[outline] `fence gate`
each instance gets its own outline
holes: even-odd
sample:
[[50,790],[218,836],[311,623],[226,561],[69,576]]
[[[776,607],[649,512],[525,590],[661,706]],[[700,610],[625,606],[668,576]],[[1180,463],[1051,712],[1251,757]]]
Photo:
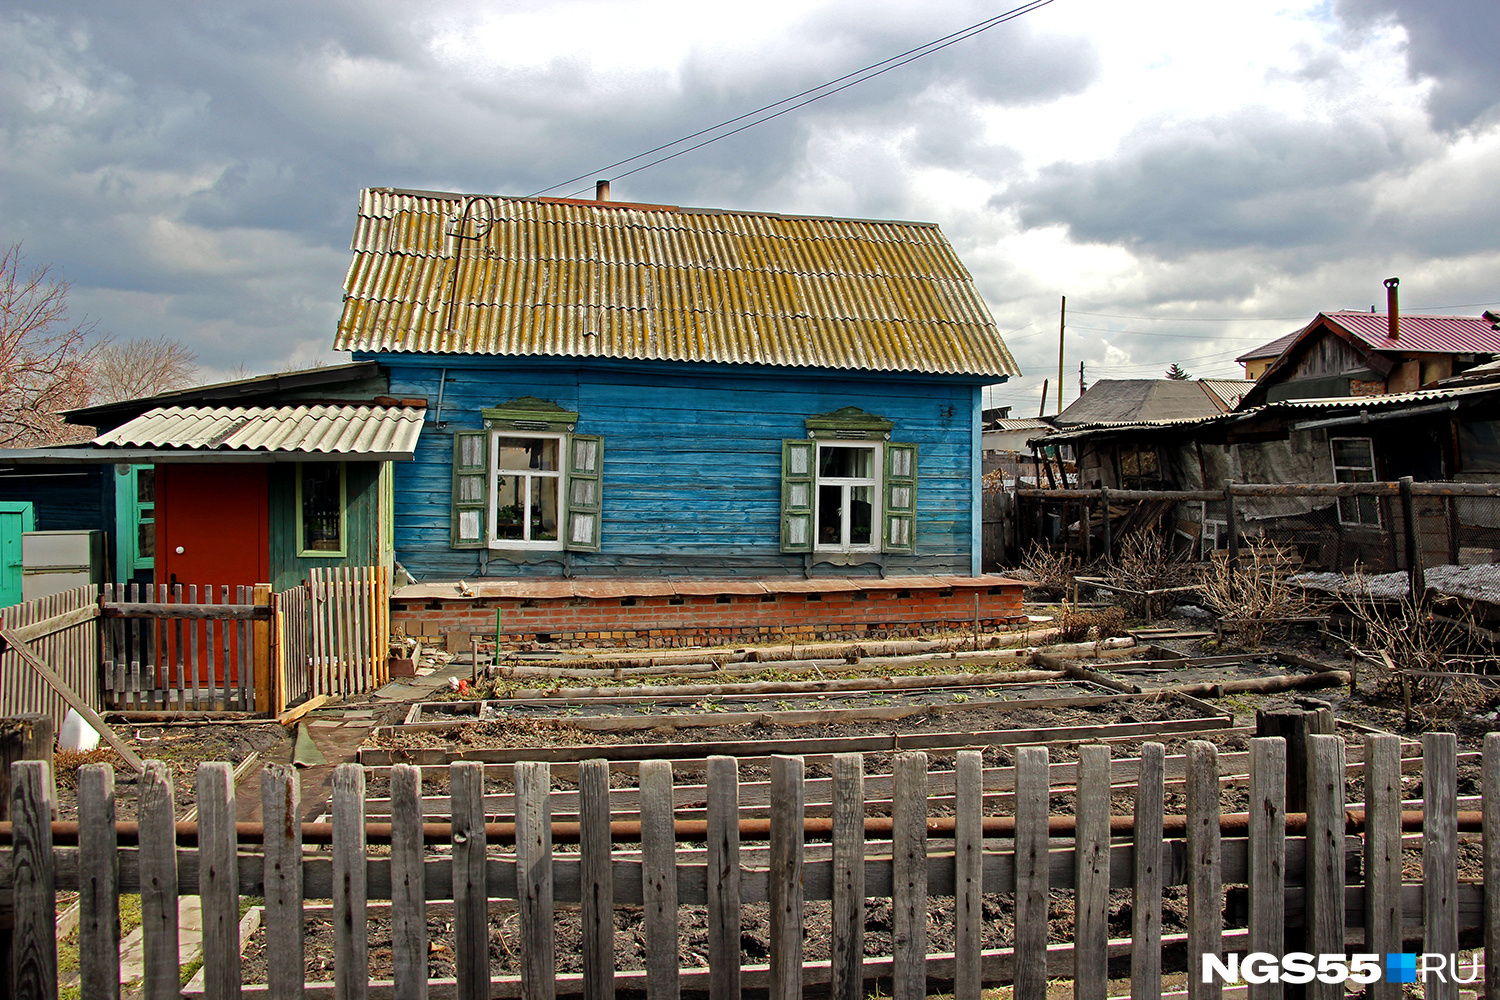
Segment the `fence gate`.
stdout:
[[309,570],[311,689],[315,694],[347,696],[371,690],[387,682],[387,662],[389,642],[389,570],[382,567],[339,567]]

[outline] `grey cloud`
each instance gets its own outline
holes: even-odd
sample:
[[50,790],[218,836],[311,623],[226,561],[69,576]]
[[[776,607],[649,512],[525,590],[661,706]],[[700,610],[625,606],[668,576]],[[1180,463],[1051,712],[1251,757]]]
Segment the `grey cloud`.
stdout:
[[1013,206],[1025,226],[1065,225],[1079,241],[1123,244],[1160,254],[1235,246],[1286,247],[1316,245],[1334,241],[1368,214],[1371,197],[1361,183],[1406,162],[1402,140],[1373,124],[1328,126],[1305,122],[1287,122],[1260,112],[1246,111],[1225,119],[1137,131],[1110,160],[1087,164],[1055,164],[1040,171],[1038,176],[996,196],[995,206]]
[[1404,25],[1409,39],[1408,68],[1413,78],[1430,77],[1437,83],[1427,105],[1435,126],[1446,129],[1473,126],[1482,119],[1493,120],[1495,110],[1500,103],[1500,60],[1495,57],[1495,41],[1500,35],[1500,4],[1485,0],[1337,0],[1336,11],[1343,20],[1359,29],[1383,18],[1392,17]]

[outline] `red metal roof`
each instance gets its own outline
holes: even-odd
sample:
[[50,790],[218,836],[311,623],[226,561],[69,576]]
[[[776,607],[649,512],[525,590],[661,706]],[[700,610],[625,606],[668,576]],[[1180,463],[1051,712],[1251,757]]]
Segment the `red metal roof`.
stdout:
[[1302,332],[1304,328],[1298,329],[1236,358],[1235,361],[1242,363],[1249,360],[1274,359],[1279,357],[1284,351]]
[[1327,318],[1373,349],[1382,351],[1454,353],[1500,353],[1500,333],[1489,320],[1479,317],[1420,315],[1401,315],[1399,321],[1399,338],[1394,340],[1389,337],[1387,314],[1355,311],[1337,311],[1322,314]]

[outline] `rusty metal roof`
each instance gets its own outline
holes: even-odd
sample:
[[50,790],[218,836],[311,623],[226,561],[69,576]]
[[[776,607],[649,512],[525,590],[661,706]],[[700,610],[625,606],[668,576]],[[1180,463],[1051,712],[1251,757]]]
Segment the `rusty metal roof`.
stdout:
[[1400,314],[1399,319],[1399,338],[1392,340],[1389,335],[1387,314],[1355,311],[1336,311],[1322,314],[1374,350],[1405,352],[1462,353],[1500,353],[1500,332],[1490,320],[1480,317]]
[[158,407],[92,440],[94,445],[133,448],[177,448],[204,451],[245,451],[332,455],[360,460],[411,458],[421,430],[425,409],[418,407],[313,405],[272,407]]
[[369,188],[361,194],[343,310],[334,346],[336,350],[689,361],[1003,377],[1020,374],[968,272],[935,224],[852,220],[607,202],[486,197]]

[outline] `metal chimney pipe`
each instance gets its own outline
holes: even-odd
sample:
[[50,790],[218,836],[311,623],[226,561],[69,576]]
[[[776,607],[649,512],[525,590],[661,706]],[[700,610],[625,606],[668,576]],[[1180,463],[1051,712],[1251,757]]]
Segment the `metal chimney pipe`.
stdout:
[[1385,279],[1384,284],[1387,290],[1388,322],[1388,332],[1390,340],[1398,340],[1400,335],[1399,320],[1398,291],[1400,279],[1396,277]]
[[596,180],[596,201],[602,202],[606,202],[610,200],[610,181],[606,179]]

